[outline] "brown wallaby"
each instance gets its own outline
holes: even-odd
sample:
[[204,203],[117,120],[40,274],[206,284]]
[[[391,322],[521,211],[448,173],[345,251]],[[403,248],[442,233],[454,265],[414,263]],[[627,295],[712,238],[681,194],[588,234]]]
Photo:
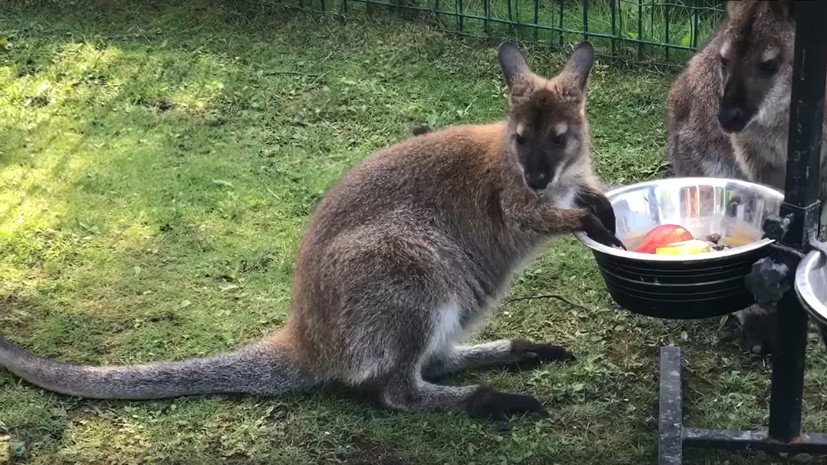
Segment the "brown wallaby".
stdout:
[[585,112],[587,79],[593,64],[593,48],[587,41],[577,47],[563,72],[549,81],[533,73],[517,47],[504,43],[498,55],[509,88],[508,121],[485,125],[465,125],[420,135],[372,155],[331,188],[316,210],[301,245],[295,273],[291,309],[286,326],[263,340],[229,354],[191,360],[130,366],[76,366],[38,357],[0,338],[0,364],[31,383],[61,393],[94,398],[144,399],[215,393],[270,395],[307,390],[322,383],[337,382],[376,390],[384,407],[409,411],[460,411],[501,420],[517,412],[546,413],[535,397],[504,393],[480,386],[447,386],[433,383],[441,376],[476,368],[572,359],[572,355],[561,346],[516,339],[473,345],[458,345],[462,337],[484,320],[494,300],[501,294],[515,270],[552,235],[581,230],[600,243],[623,246],[614,236],[615,216],[607,199],[596,187],[589,154],[589,131]]
[[[795,27],[792,0],[765,1],[753,0],[728,1],[726,17],[704,46],[699,50],[673,84],[669,96],[668,116],[669,124],[668,146],[672,175],[739,178],[783,189],[785,184],[789,115],[791,93]],[[743,331],[746,345],[756,353],[769,354],[775,351],[775,314],[773,309],[755,305],[736,314]],[[827,198],[827,176],[822,176],[822,202]],[[825,170],[827,143],[822,148],[822,174]]]

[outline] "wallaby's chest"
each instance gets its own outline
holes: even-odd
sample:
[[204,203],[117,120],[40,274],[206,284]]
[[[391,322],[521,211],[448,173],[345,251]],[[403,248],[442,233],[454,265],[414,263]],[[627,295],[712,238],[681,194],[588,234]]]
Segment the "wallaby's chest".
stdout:
[[[787,146],[788,132],[785,126],[786,122],[782,122],[771,127],[758,127],[753,129],[747,134],[732,137],[732,143],[735,154],[741,165],[750,175],[753,181],[769,185],[783,190],[786,180]],[[823,172],[825,167],[825,153],[827,153],[827,145],[822,145],[821,156],[821,166]]]

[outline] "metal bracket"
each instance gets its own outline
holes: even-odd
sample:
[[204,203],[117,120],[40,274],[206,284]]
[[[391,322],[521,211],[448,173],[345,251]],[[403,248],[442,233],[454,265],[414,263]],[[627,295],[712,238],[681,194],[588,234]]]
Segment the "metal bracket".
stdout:
[[[812,203],[804,207],[797,206],[788,202],[783,203],[780,210],[781,214],[781,221],[780,228],[783,232],[780,237],[774,239],[786,245],[802,250],[808,246],[811,240],[818,235],[820,207],[820,201],[817,200]],[[768,225],[771,229],[776,225],[771,223],[765,222],[764,229],[766,234]],[[773,229],[771,232],[776,233]]]
[[794,214],[790,213],[783,217],[779,216],[771,216],[765,220],[762,226],[765,236],[763,237],[778,241],[783,240],[786,235],[793,220]]

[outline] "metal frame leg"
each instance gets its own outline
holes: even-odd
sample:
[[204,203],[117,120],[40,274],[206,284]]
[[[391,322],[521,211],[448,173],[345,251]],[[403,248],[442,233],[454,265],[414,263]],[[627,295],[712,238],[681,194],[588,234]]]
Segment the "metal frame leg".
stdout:
[[659,427],[659,465],[680,465],[682,461],[683,438],[682,397],[682,374],[681,351],[680,347],[662,347],[660,353],[660,384]]
[[808,324],[808,315],[798,299],[794,291],[788,291],[778,306],[778,346],[773,358],[769,427],[769,438],[783,442],[790,442],[798,438],[801,433],[802,403]]
[[[660,357],[659,465],[681,465],[684,447],[710,449],[777,452],[793,455],[805,453],[816,454],[827,454],[827,434],[821,433],[802,434],[800,430],[801,410],[801,384],[774,381],[770,412],[772,433],[768,434],[766,430],[720,430],[688,427],[683,424],[682,411],[683,396],[682,383],[682,360],[680,347],[662,347]],[[795,358],[797,350],[804,350],[795,332],[801,329],[800,315],[793,314],[788,322],[793,333],[789,339],[788,356]],[[788,372],[793,379],[799,375],[797,363],[773,371],[774,379],[782,379]],[[779,439],[781,434],[794,435],[790,440]],[[806,338],[807,322],[804,314],[804,335]]]

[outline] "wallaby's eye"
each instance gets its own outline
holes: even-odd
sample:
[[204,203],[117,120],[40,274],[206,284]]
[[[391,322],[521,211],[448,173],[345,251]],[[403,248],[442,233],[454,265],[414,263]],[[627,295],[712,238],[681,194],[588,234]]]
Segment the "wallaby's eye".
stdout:
[[770,60],[759,63],[759,70],[761,74],[767,77],[770,77],[776,74],[779,69],[779,63],[775,60]]
[[565,132],[564,134],[560,134],[552,136],[551,141],[552,145],[556,148],[561,148],[565,146],[567,142],[567,138]]
[[725,57],[724,56],[720,56],[719,58],[720,60],[720,64],[722,68],[726,68],[729,64],[729,60]]
[[518,133],[516,134],[515,135],[515,142],[519,145],[520,145],[524,144],[525,140],[525,137],[522,135]]

